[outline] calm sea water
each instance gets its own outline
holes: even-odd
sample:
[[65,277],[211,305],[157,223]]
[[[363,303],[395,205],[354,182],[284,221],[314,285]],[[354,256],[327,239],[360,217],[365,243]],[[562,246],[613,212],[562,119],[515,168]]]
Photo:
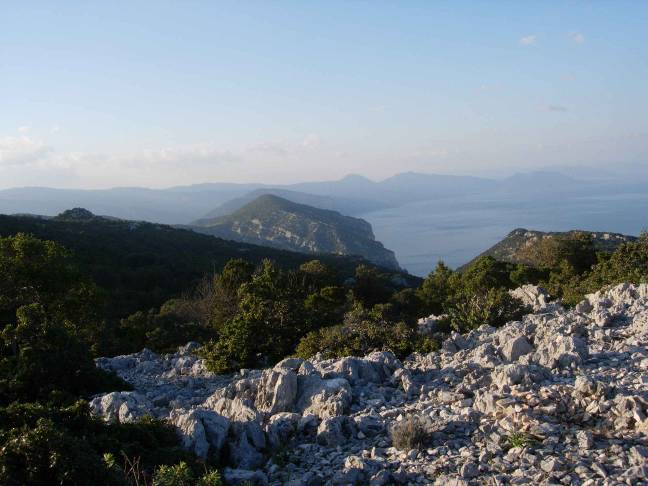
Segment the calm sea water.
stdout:
[[544,231],[564,231],[572,229],[616,232],[635,235],[648,228],[648,194],[603,195],[605,196],[531,198],[524,200],[501,197],[469,197],[441,199],[410,204],[400,207],[363,214],[362,217],[372,224],[376,236],[386,247],[395,251],[398,262],[412,274],[424,276],[441,260],[453,267],[462,265],[503,238],[512,230],[519,227]]

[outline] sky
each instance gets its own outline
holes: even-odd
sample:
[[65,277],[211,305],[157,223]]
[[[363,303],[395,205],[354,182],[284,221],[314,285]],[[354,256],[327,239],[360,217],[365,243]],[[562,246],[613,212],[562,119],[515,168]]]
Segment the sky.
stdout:
[[495,175],[547,167],[645,167],[648,163],[648,28],[648,2],[544,0],[530,1],[270,1],[120,1],[100,2],[0,1],[0,188],[23,186],[103,188],[117,186],[159,187],[216,181],[281,183],[333,179],[355,172],[378,180],[403,171],[454,174]]

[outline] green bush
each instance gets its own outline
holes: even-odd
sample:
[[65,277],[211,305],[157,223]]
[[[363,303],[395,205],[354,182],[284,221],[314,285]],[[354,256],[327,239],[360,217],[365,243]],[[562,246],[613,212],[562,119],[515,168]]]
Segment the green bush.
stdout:
[[114,389],[128,389],[128,385],[114,375],[97,369],[87,348],[74,334],[69,328],[49,318],[41,304],[32,304],[20,307],[17,312],[17,324],[7,326],[0,334],[0,405],[9,403],[15,400],[30,401],[50,399],[52,393],[66,394],[72,397]]
[[310,331],[334,322],[330,321],[341,317],[346,304],[346,292],[340,287],[328,286],[318,290],[316,282],[329,283],[326,278],[321,277],[321,265],[311,264],[305,270],[285,272],[269,261],[265,261],[251,279],[240,286],[237,293],[238,304],[237,313],[218,327],[218,337],[205,344],[198,353],[205,359],[208,369],[217,373],[224,373],[243,368],[259,367],[276,362],[293,353],[300,338]]
[[307,359],[318,353],[322,353],[325,358],[332,358],[348,356],[364,356],[372,351],[388,350],[394,353],[398,358],[403,358],[415,351],[428,352],[433,349],[434,345],[429,339],[419,335],[413,327],[403,322],[392,322],[386,319],[384,314],[388,311],[383,307],[377,306],[373,311],[368,311],[358,304],[354,309],[346,314],[343,325],[326,327],[308,334],[301,339],[296,350],[297,356]]
[[219,472],[215,470],[206,472],[200,477],[196,483],[196,486],[222,486],[223,483]]
[[42,418],[38,420],[33,428],[16,428],[3,435],[3,445],[0,449],[0,483],[8,485],[47,484],[100,484],[104,485],[115,484],[124,484],[119,475],[105,464],[101,456],[88,447],[84,440],[59,428],[50,420]]
[[417,295],[421,301],[426,311],[425,314],[442,314],[445,303],[451,290],[451,286],[450,279],[454,272],[441,261],[437,265],[434,271],[430,273],[417,290]]
[[161,465],[156,470],[153,477],[153,486],[192,486],[195,481],[191,470],[185,462],[181,462],[175,465]]
[[195,460],[190,454],[182,450],[175,429],[167,423],[151,419],[125,424],[109,424],[91,415],[86,402],[80,401],[68,407],[33,403],[14,403],[7,407],[0,407],[0,484],[45,484],[37,478],[68,478],[58,484],[124,484],[127,461],[138,466],[140,475],[151,475],[156,467],[162,464],[174,464],[180,461],[190,463]]
[[184,461],[174,465],[162,465],[157,468],[153,477],[153,486],[222,486],[222,481],[219,472],[215,470],[206,472],[201,476],[197,478],[191,468]]
[[548,279],[542,283],[552,295],[561,298],[565,305],[574,305],[581,301],[586,294],[597,291],[605,287],[625,282],[637,284],[648,282],[648,235],[643,233],[638,240],[621,244],[612,254],[599,253],[597,262],[587,271],[581,272],[568,261],[564,260],[555,268],[551,272]]
[[463,333],[477,328],[482,325],[501,326],[507,322],[521,318],[528,310],[519,300],[510,296],[506,289],[491,288],[484,291],[464,292],[454,297],[451,303],[447,305],[447,314],[451,327],[458,332]]

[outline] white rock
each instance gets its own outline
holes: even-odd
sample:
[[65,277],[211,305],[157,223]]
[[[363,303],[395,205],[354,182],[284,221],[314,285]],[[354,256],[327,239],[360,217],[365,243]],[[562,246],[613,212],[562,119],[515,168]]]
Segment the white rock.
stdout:
[[172,423],[177,427],[181,437],[184,448],[191,451],[199,457],[205,459],[210,455],[217,457],[221,450],[226,440],[230,425],[228,419],[215,413],[214,411],[196,409],[189,412],[180,414],[172,419]]
[[264,371],[259,384],[255,404],[257,410],[273,415],[280,412],[292,412],[297,395],[297,376],[295,372],[290,369],[282,368],[274,369]]

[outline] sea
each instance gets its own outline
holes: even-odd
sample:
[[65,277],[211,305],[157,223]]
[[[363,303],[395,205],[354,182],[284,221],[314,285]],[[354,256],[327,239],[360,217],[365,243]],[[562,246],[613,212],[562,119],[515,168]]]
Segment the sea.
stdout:
[[454,268],[464,264],[502,239],[513,229],[520,228],[544,231],[565,231],[574,229],[612,232],[637,235],[644,230],[648,230],[648,193],[642,193],[568,196],[563,193],[558,196],[543,196],[531,195],[527,198],[493,195],[481,195],[444,198],[408,204],[399,207],[370,212],[360,215],[372,224],[376,238],[388,248],[394,251],[401,266],[413,275],[425,276],[441,261]]

